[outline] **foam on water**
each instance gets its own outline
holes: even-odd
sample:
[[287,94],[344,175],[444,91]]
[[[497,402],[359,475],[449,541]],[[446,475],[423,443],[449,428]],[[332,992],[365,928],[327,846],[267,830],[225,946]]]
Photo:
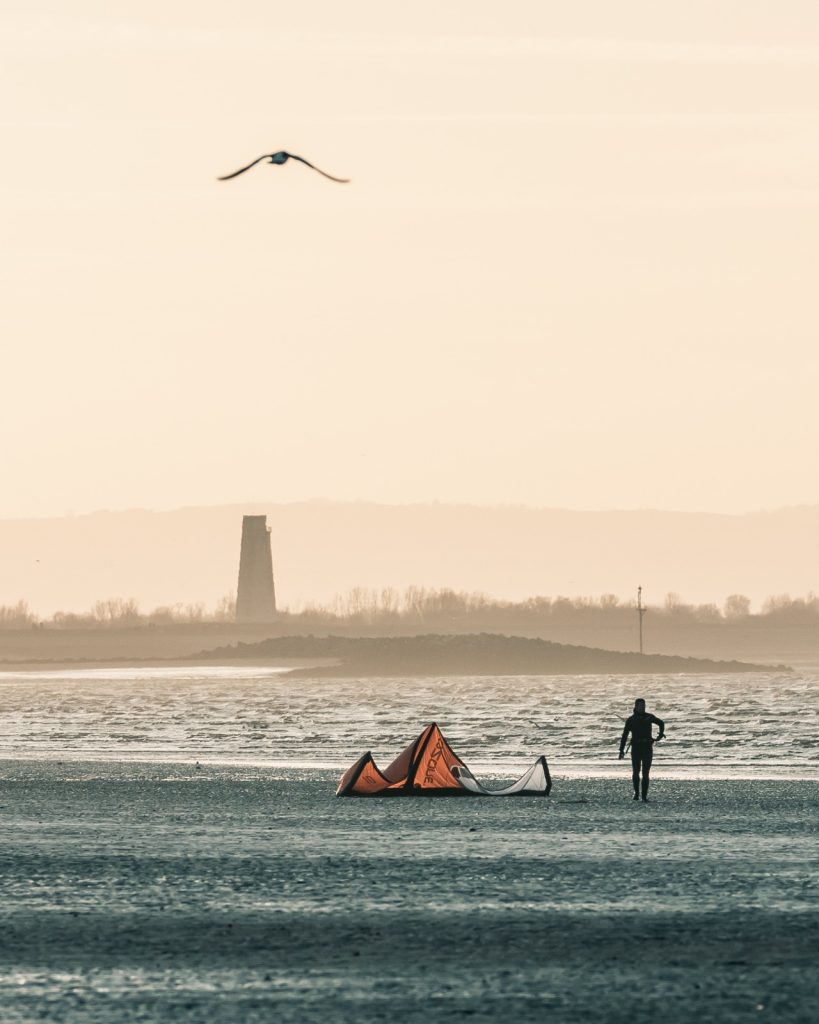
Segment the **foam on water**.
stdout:
[[437,720],[457,751],[478,771],[514,774],[545,752],[556,775],[599,775],[625,770],[616,760],[619,735],[635,696],[645,696],[650,710],[666,720],[669,740],[657,749],[658,766],[666,775],[819,778],[819,673],[758,673],[737,675],[632,677],[598,676],[348,679],[290,679],[282,669],[253,667],[137,668],[0,673],[1,757],[12,758],[222,762],[277,766],[343,768],[368,748],[379,762],[388,763],[427,722]]

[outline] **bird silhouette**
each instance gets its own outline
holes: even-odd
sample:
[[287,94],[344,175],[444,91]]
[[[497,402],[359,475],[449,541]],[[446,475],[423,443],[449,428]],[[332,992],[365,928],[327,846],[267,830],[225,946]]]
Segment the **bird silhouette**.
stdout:
[[270,164],[282,165],[290,159],[298,161],[329,179],[339,183],[348,183],[351,179],[343,179],[333,176],[322,170],[300,156],[283,151],[270,154],[264,154],[249,164],[234,172],[225,176],[220,177],[216,179],[222,181],[231,179],[247,171],[264,160],[269,160]]

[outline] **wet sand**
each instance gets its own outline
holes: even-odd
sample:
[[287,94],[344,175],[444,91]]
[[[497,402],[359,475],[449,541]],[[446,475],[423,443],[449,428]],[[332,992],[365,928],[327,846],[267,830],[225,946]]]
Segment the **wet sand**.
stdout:
[[0,761],[0,860],[3,926],[0,930],[0,1002],[3,1022],[282,1022],[451,1021],[815,1021],[819,994],[819,782],[656,780],[648,806],[631,802],[628,780],[560,780],[550,799],[334,800],[335,773],[203,766],[40,761]]

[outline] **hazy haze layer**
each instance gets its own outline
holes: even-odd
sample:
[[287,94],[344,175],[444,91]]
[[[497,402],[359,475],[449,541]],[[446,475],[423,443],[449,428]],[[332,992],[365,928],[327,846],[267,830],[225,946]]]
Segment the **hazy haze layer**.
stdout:
[[418,585],[480,591],[516,600],[536,594],[595,595],[610,593],[632,599],[640,583],[650,603],[660,603],[670,590],[689,600],[722,602],[729,593],[744,593],[757,602],[774,593],[803,594],[815,588],[819,573],[819,508],[801,508],[739,516],[642,511],[601,513],[546,509],[430,505],[394,506],[318,502],[195,508],[163,512],[107,512],[61,519],[0,521],[0,605],[25,598],[38,613],[87,610],[97,598],[134,596],[146,610],[157,605],[205,601],[209,606],[236,588],[242,513],[266,513],[270,524],[277,594],[281,606],[298,607],[308,602],[326,602],[350,588]]

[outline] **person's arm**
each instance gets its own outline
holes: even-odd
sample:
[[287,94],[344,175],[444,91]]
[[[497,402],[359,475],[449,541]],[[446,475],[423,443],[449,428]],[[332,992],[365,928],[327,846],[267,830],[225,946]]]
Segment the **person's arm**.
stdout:
[[665,725],[664,721],[655,716],[652,716],[654,723],[659,727],[659,733],[655,740],[661,740],[665,738]]
[[620,742],[619,758],[623,760],[624,756],[626,742],[631,729],[631,723],[630,719],[627,718]]

